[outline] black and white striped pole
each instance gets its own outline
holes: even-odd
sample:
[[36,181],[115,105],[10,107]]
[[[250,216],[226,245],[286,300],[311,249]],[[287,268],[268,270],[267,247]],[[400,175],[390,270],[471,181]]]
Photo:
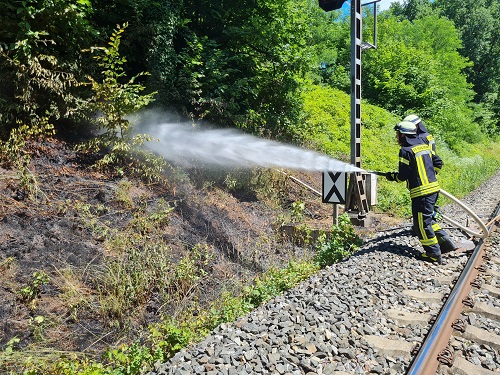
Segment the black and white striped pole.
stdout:
[[[357,167],[361,168],[361,61],[362,23],[361,0],[351,0],[351,99],[351,163]],[[365,186],[363,178],[360,173],[353,173],[351,175],[346,204],[346,211],[355,212],[357,209],[358,215],[358,219],[363,219],[369,210],[365,192]]]

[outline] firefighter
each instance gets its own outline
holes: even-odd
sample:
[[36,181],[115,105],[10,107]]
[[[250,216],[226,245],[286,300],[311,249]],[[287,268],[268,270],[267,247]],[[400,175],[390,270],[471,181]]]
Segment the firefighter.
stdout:
[[435,168],[441,168],[442,164],[440,157],[431,151],[431,146],[417,135],[417,126],[413,123],[406,120],[395,125],[396,139],[401,147],[399,153],[399,168],[397,172],[390,172],[385,176],[389,181],[406,182],[410,193],[414,231],[418,236],[424,250],[420,259],[434,263],[443,264],[441,248],[433,228],[435,223],[433,216],[434,208],[440,188],[439,182],[436,177]]
[[[433,216],[436,222],[432,225],[436,234],[443,254],[453,251],[457,251],[459,249],[449,236],[447,232],[443,230],[437,222],[442,216],[439,210],[439,206],[435,205]],[[435,140],[433,136],[429,133],[424,123],[420,118],[420,117],[414,114],[406,116],[403,120],[403,122],[409,121],[416,125],[417,131],[417,135],[423,139],[426,143],[430,145],[432,150],[433,154],[437,155],[436,148]],[[442,166],[441,162],[441,166],[435,169],[436,174],[439,172]]]

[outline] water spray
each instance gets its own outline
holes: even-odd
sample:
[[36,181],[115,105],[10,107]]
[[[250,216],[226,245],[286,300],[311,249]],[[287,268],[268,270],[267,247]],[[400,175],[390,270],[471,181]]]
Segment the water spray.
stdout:
[[158,140],[157,142],[149,142],[145,146],[162,156],[168,161],[182,166],[203,165],[226,167],[271,167],[310,171],[355,172],[363,172],[363,170],[351,164],[334,159],[320,153],[295,146],[259,138],[239,131],[235,129],[220,129],[194,126],[190,123],[181,123],[168,120],[168,115],[152,111],[144,113],[137,118],[132,120],[136,129],[146,133]]
[[[334,159],[320,153],[298,147],[260,138],[232,129],[199,128],[190,123],[183,123],[176,121],[170,121],[168,114],[155,111],[147,111],[137,117],[130,119],[135,126],[136,131],[140,130],[157,139],[157,142],[150,142],[146,144],[148,148],[162,156],[167,160],[184,166],[203,165],[226,167],[269,167],[311,171],[352,172],[366,172],[350,164]],[[443,215],[444,220],[470,234],[475,237],[486,238],[489,234],[488,230],[479,217],[475,214],[462,202],[447,192],[441,189],[442,194],[455,202],[471,216],[481,228],[481,232],[476,232]],[[367,171],[369,173],[381,176],[387,176],[387,172]]]

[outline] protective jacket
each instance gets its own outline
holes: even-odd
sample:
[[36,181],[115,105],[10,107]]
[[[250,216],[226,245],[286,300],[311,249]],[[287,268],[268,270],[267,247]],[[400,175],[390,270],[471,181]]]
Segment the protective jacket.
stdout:
[[415,198],[439,192],[440,187],[436,177],[435,168],[439,170],[443,164],[441,158],[431,150],[431,146],[425,142],[420,136],[408,136],[405,137],[399,153],[399,168],[396,177],[396,181],[400,182],[405,181],[410,192],[410,197]]

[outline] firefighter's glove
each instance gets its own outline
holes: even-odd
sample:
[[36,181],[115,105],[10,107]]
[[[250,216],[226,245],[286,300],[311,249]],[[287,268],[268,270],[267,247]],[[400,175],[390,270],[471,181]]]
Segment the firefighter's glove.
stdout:
[[440,212],[434,211],[433,214],[433,219],[436,221],[441,221],[443,220],[443,216]]
[[436,205],[433,214],[433,219],[436,221],[442,221],[443,219],[443,215],[439,210],[439,206]]
[[389,181],[395,181],[397,180],[398,172],[387,172],[386,175],[386,179]]

